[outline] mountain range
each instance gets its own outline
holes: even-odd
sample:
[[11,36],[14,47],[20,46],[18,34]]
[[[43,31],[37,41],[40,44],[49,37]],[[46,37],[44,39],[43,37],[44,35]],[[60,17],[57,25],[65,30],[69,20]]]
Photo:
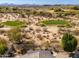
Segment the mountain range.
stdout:
[[[61,5],[66,6],[63,4],[58,4],[54,5],[46,4],[42,5],[32,4],[19,4],[9,3],[11,4],[6,3],[2,3],[1,5],[0,3],[0,6],[26,6],[24,7],[28,6],[26,7],[33,6],[63,6]],[[75,5],[75,6],[79,6],[79,5]],[[70,5],[71,5],[71,4],[67,4]],[[73,5],[74,4],[72,4],[72,5]]]
[[0,5],[1,6],[40,6],[42,5],[30,4],[17,4],[9,3],[11,4],[5,3],[1,4]]

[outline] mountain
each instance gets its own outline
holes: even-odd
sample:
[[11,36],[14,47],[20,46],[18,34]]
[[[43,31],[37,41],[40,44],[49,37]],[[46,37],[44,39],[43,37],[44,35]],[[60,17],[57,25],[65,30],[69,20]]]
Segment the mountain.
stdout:
[[4,3],[2,4],[0,4],[0,6],[16,6],[16,4],[10,3],[12,4]]
[[27,7],[32,6],[40,6],[42,5],[30,4],[17,4],[9,3],[11,4],[5,3],[1,4],[0,5],[1,6],[29,6]]
[[79,5],[74,5],[72,4],[73,5],[69,4],[65,5],[66,4],[57,4],[53,5],[47,4],[42,5],[32,4],[16,4],[12,3],[8,4],[9,3],[2,3],[4,4],[0,4],[0,6],[13,6],[26,7],[30,7],[43,6],[79,6]]

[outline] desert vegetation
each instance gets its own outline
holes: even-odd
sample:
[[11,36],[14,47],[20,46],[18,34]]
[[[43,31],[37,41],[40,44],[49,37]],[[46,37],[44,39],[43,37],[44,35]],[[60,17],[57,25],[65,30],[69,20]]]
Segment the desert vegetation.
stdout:
[[[48,51],[52,52],[52,56],[55,55],[55,57],[69,57],[69,53],[67,52],[72,52],[72,53],[76,51],[78,49],[79,45],[79,39],[78,41],[79,37],[79,8],[76,6],[64,6],[58,5],[60,6],[40,6],[36,7],[38,6],[32,7],[23,7],[17,6],[19,7],[13,6],[5,6],[7,7],[1,6],[0,9],[0,57],[15,57],[20,56],[18,57],[25,55],[30,50],[36,51],[37,50],[50,50]],[[67,34],[64,34],[65,33]]]
[[65,26],[70,24],[70,23],[64,20],[48,20],[41,22],[45,25],[61,25]]
[[2,25],[6,26],[10,26],[13,27],[11,26],[16,27],[20,27],[27,24],[24,23],[26,22],[16,21],[5,21],[7,22],[3,22]]
[[8,49],[7,43],[4,39],[0,39],[0,56],[5,54]]
[[72,52],[76,49],[77,45],[77,41],[75,37],[68,33],[65,33],[62,39],[62,45],[64,50],[68,52]]

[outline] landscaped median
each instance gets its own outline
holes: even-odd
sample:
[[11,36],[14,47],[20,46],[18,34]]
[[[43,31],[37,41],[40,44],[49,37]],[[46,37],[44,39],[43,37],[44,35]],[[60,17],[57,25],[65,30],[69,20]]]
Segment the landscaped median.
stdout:
[[70,22],[69,22],[65,20],[45,20],[41,22],[41,24],[46,26],[50,25],[63,26],[70,26]]

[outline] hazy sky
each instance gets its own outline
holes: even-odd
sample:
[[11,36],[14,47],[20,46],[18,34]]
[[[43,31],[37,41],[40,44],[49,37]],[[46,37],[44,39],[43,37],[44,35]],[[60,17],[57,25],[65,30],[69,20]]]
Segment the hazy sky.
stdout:
[[0,0],[0,4],[3,3],[9,3],[22,4],[79,4],[79,0]]

